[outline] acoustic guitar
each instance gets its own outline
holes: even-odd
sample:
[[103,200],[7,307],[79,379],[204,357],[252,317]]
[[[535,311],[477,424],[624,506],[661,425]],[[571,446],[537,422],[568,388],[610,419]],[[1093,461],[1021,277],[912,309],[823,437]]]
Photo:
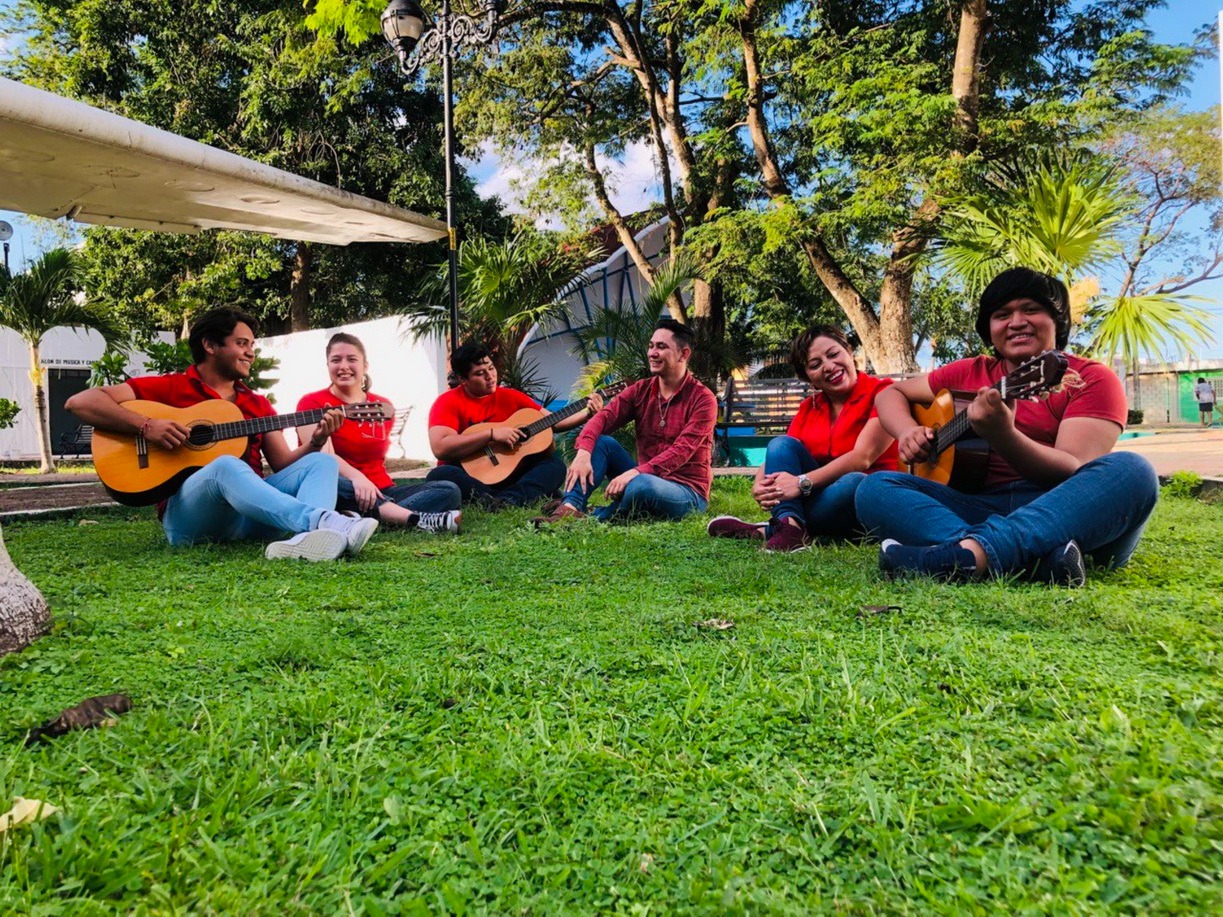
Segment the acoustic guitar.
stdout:
[[150,445],[142,435],[95,429],[92,436],[92,454],[97,473],[106,489],[117,502],[131,507],[155,504],[175,493],[187,477],[222,455],[244,456],[249,436],[286,428],[318,423],[329,410],[342,409],[346,418],[359,422],[383,422],[393,417],[390,406],[382,403],[364,403],[271,416],[247,419],[236,405],[228,401],[213,398],[187,408],[177,408],[151,401],[135,400],[124,402],[122,407],[147,417],[176,421],[190,431],[187,442],[172,451]]
[[[944,388],[929,406],[913,405],[912,412],[918,423],[934,430],[929,456],[925,461],[908,464],[907,469],[912,474],[950,486],[964,492],[977,492],[983,487],[988,463],[988,445],[980,438],[962,439],[971,429],[966,408],[957,412],[953,394]],[[1055,350],[1046,352],[1025,362],[992,387],[1000,392],[1005,400],[1037,400],[1059,387],[1068,366],[1066,354]]]
[[[514,474],[526,457],[541,453],[552,448],[554,440],[552,429],[556,424],[586,409],[588,399],[582,398],[549,415],[537,409],[524,409],[516,412],[504,421],[471,425],[464,433],[507,427],[518,427],[524,434],[524,438],[512,449],[500,443],[491,443],[460,463],[467,473],[486,485],[491,486],[504,482]],[[627,387],[628,382],[617,382],[598,392],[607,401]]]

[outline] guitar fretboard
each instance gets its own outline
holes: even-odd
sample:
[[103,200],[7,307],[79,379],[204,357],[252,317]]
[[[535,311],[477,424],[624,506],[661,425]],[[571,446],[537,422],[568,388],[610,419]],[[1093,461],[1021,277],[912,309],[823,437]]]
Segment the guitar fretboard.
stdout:
[[[190,440],[194,445],[202,445],[210,442],[251,436],[285,428],[319,423],[328,411],[335,408],[327,408],[254,418],[208,426],[203,425],[192,428]],[[371,421],[379,418],[370,416]]]

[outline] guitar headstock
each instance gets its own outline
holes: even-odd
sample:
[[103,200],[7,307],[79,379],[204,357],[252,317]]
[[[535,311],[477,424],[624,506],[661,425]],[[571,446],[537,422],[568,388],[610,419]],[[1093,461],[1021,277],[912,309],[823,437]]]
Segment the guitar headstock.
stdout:
[[388,421],[393,419],[394,414],[390,405],[377,402],[362,402],[364,403],[348,404],[343,407],[345,418],[361,423],[367,423]]
[[605,401],[609,401],[630,385],[629,381],[621,380],[605,386],[599,390],[599,394],[603,397]]
[[1003,379],[999,385],[999,390],[1005,399],[1034,400],[1051,391],[1059,385],[1068,368],[1068,361],[1065,353],[1057,350],[1050,350],[1028,360]]

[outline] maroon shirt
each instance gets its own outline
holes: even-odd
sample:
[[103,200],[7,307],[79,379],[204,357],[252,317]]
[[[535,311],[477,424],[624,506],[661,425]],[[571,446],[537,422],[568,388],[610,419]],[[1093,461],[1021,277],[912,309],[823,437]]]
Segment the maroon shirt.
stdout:
[[712,443],[717,414],[717,399],[707,387],[688,374],[663,411],[656,376],[633,383],[586,423],[575,444],[576,448],[592,451],[599,436],[612,432],[634,420],[639,473],[654,475],[690,487],[708,501],[712,479]]

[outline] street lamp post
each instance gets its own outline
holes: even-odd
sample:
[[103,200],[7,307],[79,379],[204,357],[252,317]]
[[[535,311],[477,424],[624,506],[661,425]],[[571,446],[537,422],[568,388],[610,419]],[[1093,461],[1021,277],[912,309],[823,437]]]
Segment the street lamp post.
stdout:
[[450,0],[443,0],[437,17],[430,23],[416,0],[391,0],[381,17],[383,35],[399,57],[401,71],[408,76],[414,75],[423,62],[441,60],[443,75],[446,222],[448,229],[448,276],[451,355],[458,346],[458,322],[459,310],[457,236],[454,199],[455,153],[454,149],[452,60],[462,47],[487,44],[495,34],[500,4],[495,1],[475,15],[452,11]]

